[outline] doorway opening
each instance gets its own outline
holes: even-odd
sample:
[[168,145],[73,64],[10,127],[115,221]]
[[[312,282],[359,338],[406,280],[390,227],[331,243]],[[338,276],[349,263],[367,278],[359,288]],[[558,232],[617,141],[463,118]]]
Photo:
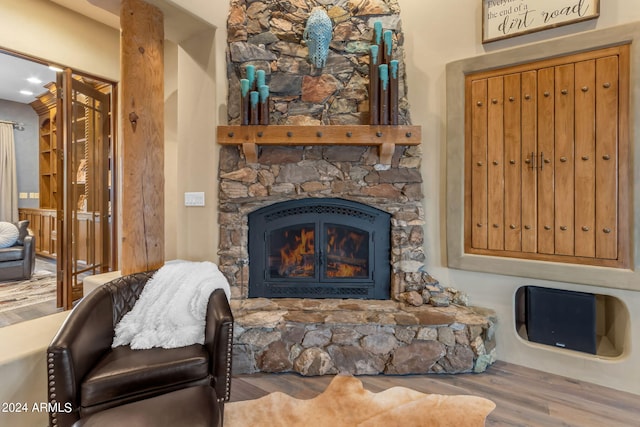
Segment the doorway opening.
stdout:
[[67,68],[50,71],[47,63],[11,51],[0,50],[0,60],[25,65],[12,68],[22,73],[26,68],[39,76],[22,75],[15,78],[41,80],[30,88],[34,96],[9,99],[11,95],[2,95],[8,88],[0,87],[0,119],[20,123],[25,132],[21,132],[17,156],[18,208],[20,220],[29,220],[29,226],[35,237],[38,273],[54,270],[56,298],[53,311],[60,307],[67,309],[82,296],[82,280],[85,276],[117,270],[116,224],[112,213],[116,211],[115,178],[116,165],[115,116],[117,87],[116,83]]

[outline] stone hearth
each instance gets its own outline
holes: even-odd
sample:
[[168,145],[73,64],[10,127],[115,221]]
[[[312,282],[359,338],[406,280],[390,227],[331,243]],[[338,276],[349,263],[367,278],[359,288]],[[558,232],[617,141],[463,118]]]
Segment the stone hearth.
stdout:
[[495,313],[486,309],[453,305],[438,307],[427,305],[415,307],[392,301],[280,299],[276,300],[258,298],[231,301],[235,317],[233,370],[237,373],[272,372],[295,372],[309,376],[347,372],[355,375],[483,372],[495,359]]

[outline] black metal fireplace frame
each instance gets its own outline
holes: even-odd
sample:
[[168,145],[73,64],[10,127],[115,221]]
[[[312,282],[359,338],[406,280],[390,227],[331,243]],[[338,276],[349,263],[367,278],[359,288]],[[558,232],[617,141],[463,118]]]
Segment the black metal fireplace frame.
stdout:
[[[374,207],[362,203],[336,198],[306,198],[275,203],[252,212],[248,216],[249,233],[248,238],[249,266],[249,297],[289,298],[339,298],[390,299],[390,214]],[[329,278],[318,275],[312,278],[271,278],[268,273],[268,241],[270,232],[296,224],[314,224],[316,230],[322,230],[325,224],[336,224],[357,229],[369,234],[369,271],[366,278]],[[319,248],[314,252],[319,256],[317,263],[322,263],[322,241],[320,237],[314,244]]]

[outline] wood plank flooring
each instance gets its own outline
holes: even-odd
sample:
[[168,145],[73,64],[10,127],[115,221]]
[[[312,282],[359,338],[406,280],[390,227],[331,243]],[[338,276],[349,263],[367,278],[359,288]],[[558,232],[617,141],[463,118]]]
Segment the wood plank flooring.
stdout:
[[1,313],[0,314],[0,327],[7,326],[18,323],[50,315],[64,310],[63,309],[56,307],[56,300],[51,300],[28,306],[19,308]]
[[[56,300],[48,301],[0,313],[0,327],[11,325],[17,323],[42,317],[62,311],[62,308],[56,307]],[[36,265],[35,270],[37,271],[44,270],[56,274],[56,263],[55,259],[46,258],[41,256],[36,256]]]
[[[550,374],[520,366],[498,361],[483,374],[385,376],[358,376],[368,391],[377,392],[396,386],[407,387],[424,393],[439,394],[469,394],[487,398],[495,402],[497,406],[487,419],[486,426],[551,427],[640,427],[640,396],[560,376]],[[239,401],[258,398],[275,391],[279,391],[300,399],[308,399],[316,396],[325,389],[333,377],[303,377],[296,374],[256,374],[233,376],[230,401]]]
[[[62,307],[56,307],[56,301],[54,300],[19,308],[6,312],[0,313],[0,327],[11,325],[17,323],[42,317],[63,311]],[[50,258],[37,255],[35,270],[37,271],[44,270],[56,274],[56,264],[57,260],[54,258]],[[92,274],[91,270],[77,276],[81,283],[83,278]],[[76,290],[74,287],[74,305],[80,296],[76,296]]]

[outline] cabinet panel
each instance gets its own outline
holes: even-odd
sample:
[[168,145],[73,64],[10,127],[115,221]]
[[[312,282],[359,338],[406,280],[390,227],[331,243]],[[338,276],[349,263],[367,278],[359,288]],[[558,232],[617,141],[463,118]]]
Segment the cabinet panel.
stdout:
[[50,210],[41,210],[42,242],[41,254],[47,256],[52,257],[56,257],[56,211]]
[[75,233],[77,236],[77,249],[76,260],[83,264],[90,265],[99,263],[102,258],[102,250],[101,227],[100,216],[91,212],[86,213],[79,213]]
[[[538,238],[538,253],[552,254],[555,252],[555,240],[554,215],[555,209],[554,184],[554,177],[553,162],[555,150],[555,117],[554,113],[555,107],[554,87],[555,77],[553,68],[546,68],[538,71],[538,151],[533,150],[529,154],[527,167],[535,168],[539,152],[543,158],[541,163],[543,167],[538,173]],[[550,163],[545,163],[546,159]]]
[[595,257],[595,237],[594,233],[595,219],[595,95],[595,60],[576,63],[575,68],[575,214],[575,252],[576,256]]
[[556,82],[555,87],[555,100],[556,104],[555,111],[556,120],[555,127],[555,186],[554,190],[555,196],[555,253],[563,255],[574,255],[574,197],[575,193],[574,178],[574,64],[555,67]]
[[45,209],[50,208],[55,209],[57,205],[57,139],[56,116],[56,110],[55,106],[51,106],[50,108],[40,113],[39,118],[40,127],[39,132],[39,181],[40,207]]
[[537,98],[537,71],[522,72],[521,81],[521,102],[522,122],[521,149],[514,166],[515,170],[520,170],[522,187],[521,205],[522,209],[521,223],[522,243],[522,252],[537,252],[537,205],[538,201],[537,190],[537,175],[534,169],[527,167],[525,161],[528,155],[537,151],[537,116],[536,112]]
[[504,146],[504,107],[503,98],[504,94],[503,77],[488,79],[488,92],[487,96],[490,101],[488,105],[488,123],[487,160],[486,164],[487,174],[487,186],[488,194],[487,198],[488,248],[500,250],[504,249],[504,175],[503,168]]
[[20,209],[20,217],[24,211],[24,218],[29,220],[29,227],[35,237],[35,250],[37,254],[41,254],[42,250],[42,243],[43,239],[42,232],[42,218],[37,210],[27,209]]
[[28,219],[30,223],[29,227],[35,236],[35,250],[38,255],[49,257],[56,257],[56,211],[48,209],[41,209],[19,208],[19,219]]
[[51,227],[51,222],[47,216],[43,215],[41,225],[42,226],[41,231],[41,252],[48,254],[56,251],[51,249],[51,238],[50,238],[52,230]]
[[472,240],[471,244],[473,248],[487,248],[487,170],[486,168],[487,158],[487,79],[472,82],[471,96],[474,104],[472,108],[471,155],[471,219],[472,217],[471,229]]
[[522,228],[521,224],[522,210],[521,212],[522,195],[521,168],[516,160],[521,158],[521,128],[522,124],[521,105],[521,76],[519,73],[504,76],[504,157],[500,160],[504,170],[504,249],[510,251],[522,251],[521,232]]
[[596,60],[596,96],[598,100],[596,108],[596,217],[596,257],[613,259],[617,258],[617,244],[618,228],[617,221],[618,213],[617,209],[618,143],[618,62],[617,57],[609,57]]

